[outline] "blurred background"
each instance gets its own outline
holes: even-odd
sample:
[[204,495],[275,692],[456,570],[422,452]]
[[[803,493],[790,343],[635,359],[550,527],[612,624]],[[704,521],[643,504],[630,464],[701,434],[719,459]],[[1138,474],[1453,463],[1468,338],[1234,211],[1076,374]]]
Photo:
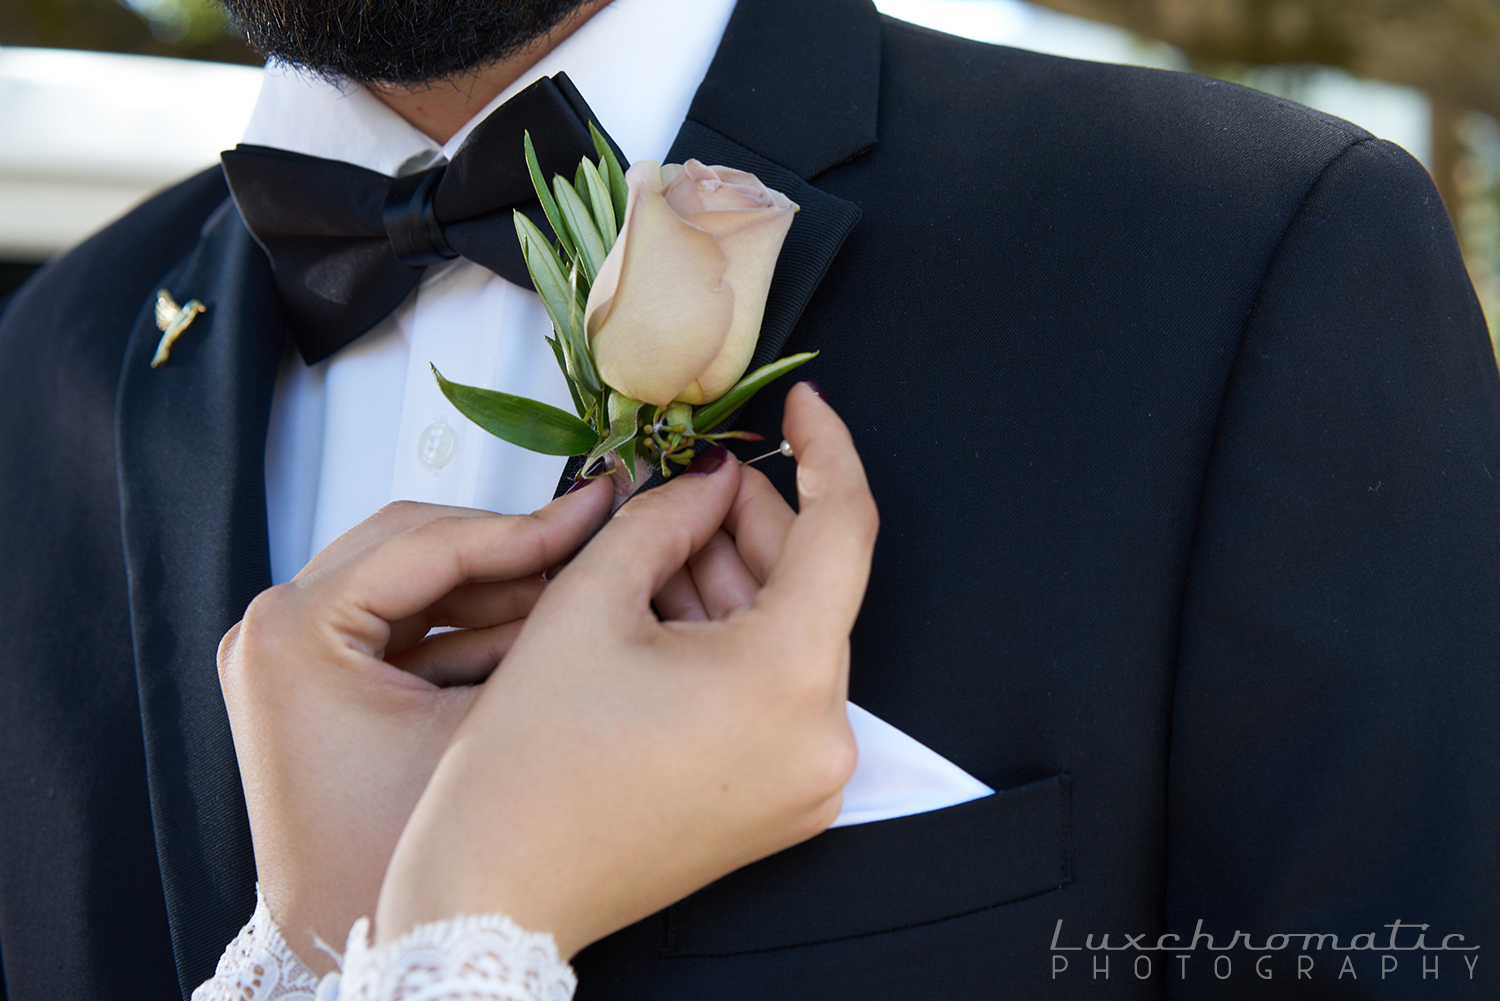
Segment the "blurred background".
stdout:
[[[950,33],[1086,59],[1142,64],[1207,74],[1267,90],[1345,118],[1405,147],[1429,168],[1457,227],[1472,277],[1494,332],[1500,334],[1500,0],[1037,0],[875,0],[887,14]],[[236,143],[258,91],[257,61],[212,0],[0,0],[0,298],[41,263],[158,189],[215,162],[218,151]]]

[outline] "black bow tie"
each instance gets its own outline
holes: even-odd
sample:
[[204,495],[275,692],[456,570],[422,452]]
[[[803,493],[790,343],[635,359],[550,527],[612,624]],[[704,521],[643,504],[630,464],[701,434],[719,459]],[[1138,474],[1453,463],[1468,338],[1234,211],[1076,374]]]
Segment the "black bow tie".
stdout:
[[306,364],[320,361],[383,319],[410,293],[427,265],[461,255],[524,287],[531,287],[512,219],[512,209],[521,208],[548,233],[523,156],[523,132],[530,130],[543,176],[573,177],[582,158],[596,155],[588,129],[593,114],[564,73],[538,81],[495,110],[473,130],[449,163],[396,179],[344,162],[244,144],[221,155],[232,195],[251,233],[269,256],[288,323]]

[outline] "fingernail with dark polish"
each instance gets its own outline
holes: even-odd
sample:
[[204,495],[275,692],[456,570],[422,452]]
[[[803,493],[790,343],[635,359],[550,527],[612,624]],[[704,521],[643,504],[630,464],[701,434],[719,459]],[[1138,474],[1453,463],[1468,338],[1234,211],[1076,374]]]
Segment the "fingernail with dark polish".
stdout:
[[729,455],[728,449],[720,444],[714,444],[700,453],[684,471],[684,475],[709,475],[718,470],[725,462]]
[[812,379],[804,380],[804,384],[816,394],[820,398],[824,397],[824,391],[818,382]]
[[574,481],[564,492],[563,496],[569,495],[581,489],[591,483],[591,480],[579,478]]

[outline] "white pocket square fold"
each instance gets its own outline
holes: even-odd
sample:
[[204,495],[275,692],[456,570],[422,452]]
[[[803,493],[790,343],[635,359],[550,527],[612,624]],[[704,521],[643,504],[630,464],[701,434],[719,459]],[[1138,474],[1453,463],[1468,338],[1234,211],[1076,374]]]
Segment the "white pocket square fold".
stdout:
[[854,773],[844,788],[842,810],[831,826],[838,827],[896,818],[948,807],[993,794],[994,790],[918,741],[850,702],[846,708],[858,748],[858,760]]

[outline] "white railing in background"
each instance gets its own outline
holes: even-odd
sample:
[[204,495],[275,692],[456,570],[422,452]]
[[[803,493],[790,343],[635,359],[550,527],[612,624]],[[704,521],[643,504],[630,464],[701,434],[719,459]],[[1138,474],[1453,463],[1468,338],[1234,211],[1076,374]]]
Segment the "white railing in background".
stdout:
[[80,240],[151,193],[217,161],[219,151],[237,143],[259,90],[259,69],[186,60],[60,50],[0,47],[0,260],[38,261]]

